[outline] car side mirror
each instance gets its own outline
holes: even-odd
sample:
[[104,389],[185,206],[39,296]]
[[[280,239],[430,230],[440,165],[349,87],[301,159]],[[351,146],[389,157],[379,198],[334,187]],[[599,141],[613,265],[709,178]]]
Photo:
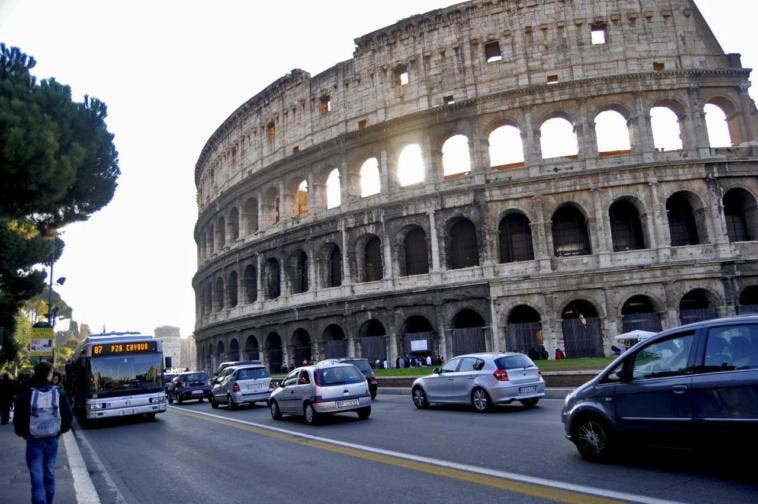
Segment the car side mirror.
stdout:
[[433,373],[436,374],[441,374],[441,368],[437,367],[433,369]]

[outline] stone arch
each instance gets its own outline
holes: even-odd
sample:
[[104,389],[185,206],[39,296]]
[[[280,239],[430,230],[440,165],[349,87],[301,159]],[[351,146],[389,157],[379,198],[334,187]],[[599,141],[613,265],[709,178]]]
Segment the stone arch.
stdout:
[[375,361],[383,362],[387,357],[387,339],[385,327],[381,322],[375,319],[369,319],[360,326],[358,333],[360,341],[360,356],[367,358],[372,365]]
[[216,228],[216,237],[217,249],[221,250],[225,247],[226,243],[226,221],[224,215],[218,217]]
[[342,203],[342,199],[341,194],[342,190],[341,183],[340,172],[338,168],[334,168],[329,173],[326,179],[325,184],[326,208],[329,209],[340,207]]
[[554,254],[558,257],[565,256],[588,255],[592,254],[590,236],[585,212],[581,206],[575,203],[570,202],[562,204],[553,214],[551,220]]
[[381,239],[376,235],[372,233],[367,233],[356,239],[356,255],[358,279],[359,282],[369,282],[381,280],[383,277],[383,268]]
[[499,262],[504,263],[533,260],[534,258],[533,242],[531,228],[531,224],[527,216],[522,212],[518,210],[509,210],[503,216],[498,225],[498,242]]
[[313,361],[312,352],[312,342],[309,334],[304,328],[298,328],[292,333],[291,342],[293,350],[292,354],[294,358],[295,364],[297,366],[309,364]]
[[578,139],[575,124],[569,116],[563,113],[548,115],[541,123],[539,128],[540,150],[543,159],[565,158],[576,159],[579,153],[578,146]]
[[640,209],[642,205],[638,199],[626,196],[616,199],[610,206],[608,211],[613,249],[615,251],[637,250],[642,249],[649,248],[649,243],[648,238],[645,233],[646,228],[643,224]]
[[224,282],[223,278],[219,277],[216,279],[215,292],[214,296],[216,303],[215,307],[217,311],[221,311],[224,307]]
[[223,341],[218,341],[217,346],[217,351],[216,356],[217,354],[217,365],[227,360],[227,357],[225,351],[225,346]]
[[443,144],[441,149],[442,153],[443,178],[453,178],[471,172],[471,158],[469,144],[469,139],[466,135],[458,133],[447,138]]
[[214,345],[209,342],[206,348],[205,361],[205,366],[209,373],[214,373],[216,366],[214,349]]
[[466,217],[462,216],[458,216],[450,219],[446,224],[446,240],[447,244],[446,251],[447,266],[450,270],[470,267],[479,265],[479,240],[477,236],[477,229],[474,223]]
[[413,186],[425,182],[426,178],[426,173],[424,159],[422,149],[420,143],[409,143],[402,147],[398,156],[394,177],[397,181],[400,187],[404,187]]
[[342,286],[342,254],[339,246],[333,242],[327,242],[322,248],[321,263],[323,266],[321,269],[321,283],[325,288]]
[[243,208],[243,221],[245,234],[250,235],[258,231],[259,227],[258,204],[258,200],[253,197],[246,199]]
[[266,260],[264,267],[263,277],[266,296],[267,299],[277,299],[281,294],[280,269],[279,261],[276,258],[272,257]]
[[658,309],[657,311],[655,301],[646,295],[641,295],[637,294],[630,297],[622,304],[621,308],[622,330],[625,333],[634,330],[641,330],[655,332],[660,332],[662,329],[661,317]]
[[209,280],[205,287],[206,292],[205,301],[206,301],[205,312],[206,315],[210,314],[213,310],[213,284],[212,280]]
[[705,210],[700,198],[694,193],[687,191],[677,191],[666,200],[666,208],[671,242],[671,246],[681,246],[702,244],[708,242],[705,220]]
[[359,193],[362,198],[378,194],[382,191],[380,169],[378,157],[370,157],[363,161],[358,171]]
[[487,136],[490,167],[494,169],[500,169],[517,168],[525,165],[524,150],[522,133],[517,123],[509,121],[496,123],[497,126],[490,131]]
[[737,310],[738,314],[758,314],[758,285],[751,285],[745,287],[739,294]]
[[235,206],[229,211],[228,232],[228,236],[231,241],[236,241],[239,237],[240,233],[239,218],[239,209]]
[[742,188],[736,187],[730,189],[724,194],[723,201],[723,209],[727,232],[728,237],[730,242],[749,241],[753,241],[758,240],[758,207],[756,204],[756,198],[749,192]]
[[258,339],[253,335],[248,335],[245,341],[244,351],[244,355],[246,360],[260,360],[260,352]]
[[290,201],[288,212],[289,216],[293,218],[304,218],[308,216],[309,210],[309,187],[308,179],[301,176],[296,176],[292,178],[287,186],[287,190],[288,198]]
[[[711,147],[728,147],[741,144],[743,140],[739,121],[740,117],[739,112],[731,99],[723,96],[715,96],[708,99],[704,106],[705,119],[709,137],[709,143]],[[709,118],[709,107],[715,107],[720,113],[717,118]],[[717,142],[712,141],[716,134],[723,141]],[[716,127],[720,132],[713,131]]]
[[231,271],[229,274],[227,290],[228,303],[230,307],[236,307],[238,303],[238,276],[236,271]]
[[420,226],[416,224],[412,224],[405,227],[397,234],[397,252],[400,274],[400,276],[407,276],[425,274],[429,273],[429,254],[427,244],[427,238],[425,230]]
[[207,256],[212,255],[215,250],[214,244],[215,236],[215,226],[211,223],[208,227],[208,233],[206,237],[207,239],[206,247],[207,251]]
[[593,122],[597,144],[597,150],[600,157],[628,154],[632,148],[632,137],[629,126],[629,114],[622,111],[617,107],[605,107],[595,115]]
[[591,302],[581,299],[576,299],[567,304],[561,313],[562,323],[562,330],[566,356],[570,358],[587,357],[603,357],[603,337],[601,325],[597,310]]
[[682,135],[682,125],[685,115],[683,106],[678,101],[667,99],[662,99],[654,103],[650,110],[649,116],[654,143],[656,150],[663,151],[682,150],[684,146]]
[[322,341],[324,345],[325,358],[338,358],[347,357],[347,338],[342,328],[336,324],[329,324],[324,330],[322,334]]
[[716,294],[709,290],[704,288],[696,288],[687,292],[681,299],[679,303],[679,307],[680,321],[682,325],[718,318],[719,314],[718,308],[721,304],[720,297]]
[[267,225],[272,226],[280,222],[280,199],[279,190],[275,187],[271,186],[266,190],[264,198],[264,213]]
[[236,338],[232,338],[229,345],[228,359],[231,361],[239,361],[240,359],[239,344]]
[[270,332],[266,338],[266,347],[265,349],[270,372],[275,373],[281,372],[284,362],[282,342],[280,337],[277,332]]
[[451,331],[452,351],[454,356],[471,353],[486,352],[486,346],[485,329],[486,323],[484,318],[475,310],[468,308],[464,308],[457,312],[453,317],[451,321]]
[[434,330],[432,325],[427,318],[421,315],[411,315],[402,323],[401,333],[402,349],[401,353],[408,355],[415,354],[435,353],[435,339]]
[[257,285],[257,267],[253,264],[249,264],[245,267],[243,279],[243,289],[246,303],[251,303],[257,301],[258,290]]
[[[533,350],[537,350],[542,348],[544,343],[544,336],[542,326],[541,316],[537,310],[530,306],[525,304],[521,304],[513,307],[508,314],[505,329],[505,350],[511,352],[519,352],[534,355]],[[539,352],[539,358],[543,357],[543,353]]]
[[287,275],[290,287],[290,291],[294,294],[306,292],[309,290],[308,267],[308,256],[303,250],[297,249],[291,253],[287,260]]

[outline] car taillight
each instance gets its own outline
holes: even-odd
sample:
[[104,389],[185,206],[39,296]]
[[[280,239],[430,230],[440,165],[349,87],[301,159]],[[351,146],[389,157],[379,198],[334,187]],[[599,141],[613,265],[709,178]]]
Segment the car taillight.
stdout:
[[496,380],[501,381],[508,381],[508,374],[506,370],[500,369],[498,369],[494,371],[493,375]]
[[240,392],[241,389],[240,388],[239,384],[235,383],[233,386],[233,392]]

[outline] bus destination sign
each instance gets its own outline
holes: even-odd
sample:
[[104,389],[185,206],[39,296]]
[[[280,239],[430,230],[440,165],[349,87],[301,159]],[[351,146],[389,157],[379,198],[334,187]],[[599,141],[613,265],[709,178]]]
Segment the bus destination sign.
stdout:
[[115,343],[97,344],[92,346],[92,356],[127,354],[149,352],[156,352],[156,341],[140,341],[138,342]]

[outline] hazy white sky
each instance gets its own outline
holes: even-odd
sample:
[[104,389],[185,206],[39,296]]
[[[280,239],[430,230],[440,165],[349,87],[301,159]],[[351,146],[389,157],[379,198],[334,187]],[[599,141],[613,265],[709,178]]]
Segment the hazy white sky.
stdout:
[[[295,0],[290,2],[161,0],[123,1],[0,0],[0,42],[19,47],[38,61],[34,74],[39,78],[53,77],[71,87],[78,101],[85,93],[103,100],[109,108],[108,128],[114,134],[122,173],[114,201],[88,221],[67,227],[62,237],[67,244],[63,257],[55,266],[55,275],[68,277],[60,293],[74,310],[74,319],[96,330],[133,330],[149,333],[162,324],[180,326],[183,337],[193,331],[195,309],[191,280],[196,268],[196,248],[192,234],[198,211],[195,202],[194,165],[205,142],[226,117],[243,102],[294,68],[302,68],[314,75],[352,56],[353,39],[409,16],[456,3],[444,0],[322,1]],[[758,40],[753,30],[758,8],[757,0],[697,0],[697,4],[726,52],[740,52],[745,67],[758,67]]]

